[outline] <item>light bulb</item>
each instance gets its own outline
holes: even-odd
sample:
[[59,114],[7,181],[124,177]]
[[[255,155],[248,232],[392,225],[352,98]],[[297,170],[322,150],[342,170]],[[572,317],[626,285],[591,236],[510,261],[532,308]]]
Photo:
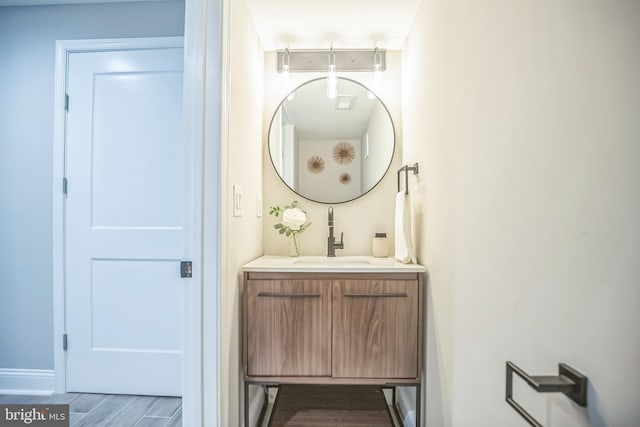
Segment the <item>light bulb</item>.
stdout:
[[377,47],[374,49],[373,62],[374,62],[373,69],[373,79],[376,84],[380,82],[382,71],[382,56]]
[[335,55],[331,46],[330,52],[328,57],[328,61],[329,65],[328,64],[327,87],[327,95],[329,99],[335,99],[337,95],[337,77],[335,61]]
[[337,86],[337,76],[336,69],[335,65],[329,65],[328,76],[328,85]]
[[335,99],[337,96],[337,88],[336,86],[328,85],[327,88],[327,97],[330,99]]
[[380,82],[382,74],[382,72],[379,66],[377,66],[376,68],[375,66],[373,73],[373,77],[374,83],[378,84]]
[[336,98],[337,94],[337,77],[335,69],[335,65],[330,65],[327,80],[327,96],[332,99]]
[[287,85],[288,85],[290,78],[290,53],[288,48],[287,48],[282,56],[282,78],[286,86]]

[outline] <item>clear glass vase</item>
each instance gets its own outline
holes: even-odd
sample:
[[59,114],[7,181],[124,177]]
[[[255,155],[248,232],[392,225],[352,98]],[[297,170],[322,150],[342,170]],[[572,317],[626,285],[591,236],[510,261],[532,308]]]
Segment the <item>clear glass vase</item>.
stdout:
[[299,233],[292,233],[289,237],[289,248],[288,252],[290,257],[296,257],[300,256],[300,240],[298,234]]

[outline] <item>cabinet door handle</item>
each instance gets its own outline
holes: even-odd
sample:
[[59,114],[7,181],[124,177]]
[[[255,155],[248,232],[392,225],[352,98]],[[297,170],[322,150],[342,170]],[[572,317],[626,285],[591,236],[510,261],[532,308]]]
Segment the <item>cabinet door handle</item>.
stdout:
[[260,292],[256,295],[259,297],[264,297],[287,298],[318,298],[322,296],[317,293],[280,293],[264,292]]
[[405,298],[408,296],[407,293],[346,293],[342,296],[353,298]]

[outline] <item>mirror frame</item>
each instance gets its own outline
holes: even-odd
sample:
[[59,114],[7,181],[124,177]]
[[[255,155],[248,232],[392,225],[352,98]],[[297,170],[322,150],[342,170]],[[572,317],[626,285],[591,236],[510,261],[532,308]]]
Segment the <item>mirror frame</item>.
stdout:
[[397,140],[395,126],[392,115],[384,102],[379,97],[376,93],[363,84],[353,79],[338,76],[337,79],[352,82],[362,87],[366,90],[374,94],[385,110],[390,120],[393,136],[393,142],[392,153],[387,166],[380,178],[370,189],[351,199],[332,202],[315,200],[300,193],[286,183],[276,167],[271,153],[270,144],[271,140],[270,137],[273,124],[276,114],[287,100],[290,95],[300,89],[304,86],[311,83],[322,80],[327,80],[327,77],[320,77],[309,80],[302,83],[286,94],[284,98],[278,104],[274,111],[271,118],[267,135],[267,142],[266,146],[273,169],[280,180],[283,184],[297,195],[312,202],[320,203],[330,205],[346,203],[356,200],[366,195],[378,186],[387,175],[395,157],[396,153]]

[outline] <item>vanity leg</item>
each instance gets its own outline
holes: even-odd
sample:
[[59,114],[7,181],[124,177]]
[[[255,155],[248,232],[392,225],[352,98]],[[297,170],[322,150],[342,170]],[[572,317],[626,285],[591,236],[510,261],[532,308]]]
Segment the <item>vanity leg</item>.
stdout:
[[268,384],[262,385],[262,387],[264,394],[264,398],[259,417],[255,425],[255,427],[260,427],[264,424],[264,420],[266,413],[268,405],[269,393],[269,389],[275,387]]
[[[402,419],[399,408],[397,400],[397,386],[395,385],[387,385],[382,388],[385,389],[391,389],[392,393],[391,407],[393,411],[393,414],[400,425],[402,425]],[[394,423],[394,427],[396,425],[395,421]],[[386,396],[385,398],[385,403],[386,401]]]
[[251,426],[249,418],[249,383],[245,381],[244,384],[244,423],[245,427],[249,427]]
[[416,413],[415,411],[416,417],[416,427],[421,427],[421,384],[417,384],[416,387]]

